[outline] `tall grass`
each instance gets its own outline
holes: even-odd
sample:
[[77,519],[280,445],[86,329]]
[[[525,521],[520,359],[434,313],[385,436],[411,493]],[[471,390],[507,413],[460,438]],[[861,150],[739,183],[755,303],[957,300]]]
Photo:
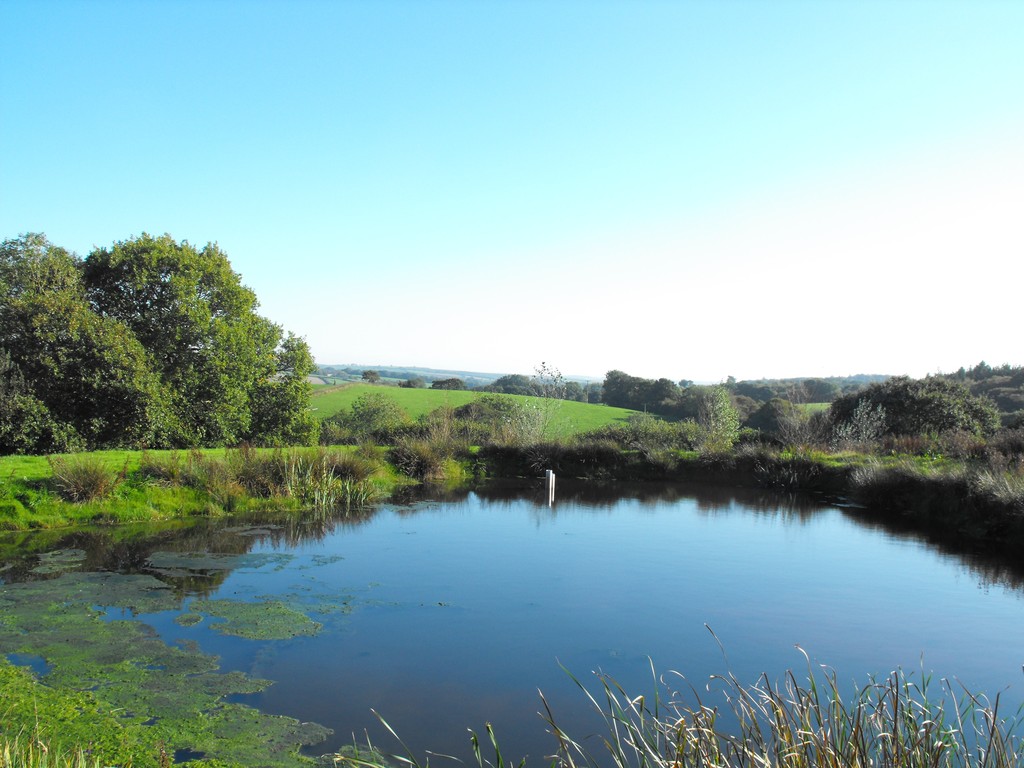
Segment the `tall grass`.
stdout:
[[100,758],[87,755],[81,748],[76,747],[64,749],[54,745],[47,745],[35,739],[22,736],[0,736],[0,768],[101,768],[104,764]]
[[215,503],[228,512],[241,508],[249,499],[288,498],[307,508],[326,509],[364,505],[374,500],[379,494],[371,479],[380,468],[380,463],[348,452],[323,448],[264,451],[246,447],[225,451],[222,457],[194,451],[184,456],[174,453],[162,456],[147,456],[141,461],[140,472],[153,481],[171,485],[183,485],[207,493]]
[[657,694],[651,699],[630,696],[610,678],[601,677],[601,691],[595,696],[579,685],[605,722],[601,752],[596,754],[560,729],[545,702],[546,718],[559,746],[555,764],[569,768],[611,766],[618,768],[674,768],[685,766],[834,768],[860,766],[879,768],[1004,768],[1020,766],[1024,753],[1016,731],[1020,718],[1000,719],[998,696],[993,703],[942,682],[937,697],[927,676],[913,677],[900,670],[844,695],[833,671],[815,674],[809,662],[805,681],[790,670],[778,684],[764,676],[752,686],[743,686],[732,675],[714,678],[706,693],[711,694],[719,687],[723,705],[705,703],[695,689],[689,688],[689,704],[671,692],[666,700]]
[[[1019,735],[1020,712],[1008,719],[1000,712],[998,695],[994,701],[960,690],[947,680],[935,686],[927,675],[909,675],[900,670],[844,694],[833,670],[815,673],[809,661],[805,680],[788,671],[779,683],[765,676],[745,687],[732,675],[713,677],[702,693],[675,674],[657,683],[652,697],[630,695],[610,677],[598,675],[600,686],[596,694],[573,678],[603,723],[595,749],[558,727],[556,716],[542,694],[544,718],[555,741],[555,752],[549,759],[551,768],[926,768],[1019,768],[1024,762],[1024,753]],[[387,760],[375,749],[338,754],[336,761],[367,766],[400,765],[423,768],[384,719],[380,720],[407,753]],[[490,723],[485,728],[495,757],[484,757],[478,735],[471,734],[471,746],[479,768],[523,768],[525,760],[514,763],[503,755]],[[678,684],[687,691],[681,696],[671,685]]]
[[122,478],[118,473],[110,469],[102,459],[89,453],[65,457],[59,456],[51,456],[47,458],[53,475],[53,481],[59,495],[66,500],[76,502],[92,501],[106,497],[114,490]]

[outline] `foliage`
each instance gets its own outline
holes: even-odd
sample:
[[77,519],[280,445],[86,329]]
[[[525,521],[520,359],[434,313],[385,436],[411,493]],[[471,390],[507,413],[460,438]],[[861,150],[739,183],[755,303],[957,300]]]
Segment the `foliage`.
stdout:
[[460,378],[454,377],[434,380],[429,388],[437,390],[465,390],[466,388],[465,382]]
[[700,444],[700,428],[693,421],[671,422],[648,414],[634,413],[623,423],[611,424],[582,436],[581,439],[588,442],[608,440],[625,450],[638,452],[650,461],[658,458],[670,451],[695,449]]
[[454,414],[457,419],[473,422],[478,427],[477,434],[482,438],[482,442],[507,445],[524,445],[534,442],[538,442],[544,437],[545,419],[546,414],[542,406],[533,399],[521,399],[498,395],[487,394],[478,397],[470,403],[455,409]]
[[79,447],[79,438],[73,427],[59,423],[53,418],[45,404],[32,393],[20,369],[5,350],[0,349],[0,455],[12,453],[27,453],[37,449],[52,452],[63,452]]
[[[894,377],[882,383],[871,385],[861,392],[839,398],[832,405],[830,411],[832,420],[841,430],[844,423],[852,423],[859,406],[863,415],[880,408],[885,417],[884,435],[922,435],[961,431],[982,435],[992,434],[999,426],[998,413],[990,400],[972,395],[964,385],[944,378],[932,377],[916,380],[905,377]],[[873,410],[864,411],[865,407]]]
[[350,412],[334,419],[348,429],[352,440],[356,443],[371,440],[380,443],[389,442],[405,427],[409,426],[411,422],[409,416],[393,397],[381,392],[368,392],[361,395],[352,403]]
[[529,396],[534,396],[537,394],[535,390],[534,385],[530,378],[521,374],[509,374],[500,377],[490,384],[478,387],[476,391],[506,394],[511,394]]
[[739,433],[739,416],[724,386],[701,388],[697,422],[703,431],[700,447],[702,451],[713,453],[728,451],[737,440]]
[[30,234],[0,244],[0,388],[9,396],[0,412],[0,451],[62,451],[82,448],[219,445],[248,440],[270,444],[309,442],[315,430],[308,411],[309,386],[304,378],[313,368],[308,346],[256,313],[256,297],[232,270],[226,256],[212,243],[199,251],[187,243],[146,235],[94,251],[83,261],[47,241],[43,235]]
[[120,320],[95,313],[87,301],[78,261],[66,251],[49,243],[44,236],[31,234],[0,244],[0,349],[4,349],[21,377],[22,399],[14,408],[19,411],[22,444],[33,434],[37,439],[31,450],[61,450],[86,445],[99,448],[150,442],[162,429],[164,408],[157,378],[149,369],[145,349]]
[[839,422],[834,425],[832,439],[834,447],[847,448],[855,446],[870,446],[881,438],[885,433],[887,426],[887,417],[884,407],[880,404],[873,404],[870,399],[865,398],[856,403],[848,419]]
[[361,377],[364,381],[371,384],[376,384],[380,382],[381,378],[380,373],[375,370],[370,369],[362,371]]
[[256,313],[258,303],[254,292],[242,285],[240,276],[232,270],[226,255],[213,243],[199,250],[187,242],[177,243],[168,234],[158,238],[145,235],[93,251],[83,262],[83,277],[87,296],[98,316],[115,319],[127,326],[144,348],[169,403],[170,416],[165,437],[157,443],[179,446],[228,444],[253,437],[253,396],[258,388],[278,371],[275,351],[281,343],[281,329]]
[[48,458],[52,470],[54,482],[58,491],[63,498],[71,502],[90,501],[104,498],[112,492],[121,478],[114,472],[110,470],[100,458],[87,454],[68,457],[52,456]]
[[305,340],[290,333],[284,337],[275,353],[275,373],[255,383],[251,393],[252,418],[248,432],[248,439],[256,445],[308,445],[315,442],[319,432],[319,427],[309,408],[312,387],[307,378],[315,369],[315,362]]

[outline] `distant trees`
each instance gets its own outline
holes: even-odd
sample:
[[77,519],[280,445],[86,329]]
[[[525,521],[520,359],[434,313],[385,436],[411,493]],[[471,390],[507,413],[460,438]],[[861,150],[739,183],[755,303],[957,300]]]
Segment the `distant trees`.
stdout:
[[31,452],[129,446],[176,447],[231,444],[245,440],[262,444],[310,440],[314,425],[308,411],[309,385],[305,378],[314,368],[307,344],[256,313],[257,301],[215,244],[198,250],[187,243],[146,235],[93,251],[84,261],[51,243],[43,235],[29,234],[0,244],[0,344],[4,385],[13,395],[13,404],[2,412],[0,450]]
[[373,384],[380,383],[381,377],[378,371],[370,369],[367,370],[363,370],[361,374],[361,378],[368,383]]
[[500,377],[490,384],[478,387],[477,391],[505,394],[525,395],[530,396],[536,394],[531,379],[525,375],[519,374],[508,374]]
[[465,382],[460,378],[452,377],[450,378],[440,379],[433,381],[430,388],[438,390],[462,390],[466,389]]

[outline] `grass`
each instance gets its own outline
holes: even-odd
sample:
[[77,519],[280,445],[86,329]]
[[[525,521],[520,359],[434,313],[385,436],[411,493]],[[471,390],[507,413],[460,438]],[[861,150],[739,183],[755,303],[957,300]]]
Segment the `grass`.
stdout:
[[65,527],[70,525],[117,524],[166,520],[197,515],[213,516],[239,512],[286,512],[362,507],[385,494],[403,480],[380,458],[355,449],[341,447],[294,449],[215,449],[187,451],[105,451],[55,457],[0,457],[0,530]]
[[[453,390],[411,389],[364,384],[355,384],[339,387],[314,390],[312,402],[317,418],[324,419],[351,408],[352,403],[360,396],[369,393],[383,393],[392,398],[411,418],[416,419],[445,406],[456,408],[481,397],[484,393]],[[544,408],[551,407],[551,417],[545,437],[549,439],[564,439],[578,434],[595,430],[613,423],[624,421],[636,411],[597,404],[582,403],[573,401],[558,401],[518,395],[495,395],[538,405]]]
[[[557,746],[548,764],[553,768],[987,768],[1019,768],[1024,762],[1019,734],[1020,713],[1007,719],[999,710],[999,703],[961,689],[946,679],[934,685],[928,675],[909,675],[900,670],[844,693],[833,671],[814,671],[808,657],[806,677],[788,671],[778,683],[763,675],[754,685],[743,685],[733,675],[715,676],[700,690],[675,673],[655,681],[653,695],[630,695],[611,678],[598,673],[599,687],[596,694],[570,675],[603,723],[596,735],[583,740],[562,730],[552,709],[541,693],[545,719]],[[372,745],[337,755],[335,762],[369,766],[403,765],[412,768],[426,768],[402,745],[406,755],[385,756]],[[503,755],[493,728],[487,723],[486,732],[494,758],[484,756],[480,738],[471,732],[470,741],[479,768],[525,768],[525,759],[515,762]],[[386,729],[402,744],[398,734],[381,718]]]
[[64,749],[55,745],[48,745],[38,740],[22,736],[0,737],[0,768],[103,768],[104,764],[102,758],[86,755],[82,748],[78,747]]

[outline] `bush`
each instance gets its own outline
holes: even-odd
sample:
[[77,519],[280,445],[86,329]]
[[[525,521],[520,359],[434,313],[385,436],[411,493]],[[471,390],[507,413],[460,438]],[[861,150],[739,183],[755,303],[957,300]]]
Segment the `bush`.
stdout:
[[53,480],[57,491],[63,499],[74,502],[92,501],[104,498],[111,494],[120,482],[122,478],[107,466],[100,457],[88,455],[66,457],[52,456],[46,457],[53,474]]
[[436,482],[444,479],[447,463],[452,457],[449,447],[442,443],[420,438],[401,438],[389,451],[389,461],[403,474],[417,479]]
[[839,398],[829,407],[833,422],[838,426],[855,420],[858,409],[879,409],[884,416],[881,434],[892,436],[938,434],[953,431],[964,431],[979,435],[993,434],[999,426],[999,416],[994,404],[988,398],[975,396],[962,384],[938,377],[915,380],[905,377],[895,377],[881,383],[873,384],[859,392]]

